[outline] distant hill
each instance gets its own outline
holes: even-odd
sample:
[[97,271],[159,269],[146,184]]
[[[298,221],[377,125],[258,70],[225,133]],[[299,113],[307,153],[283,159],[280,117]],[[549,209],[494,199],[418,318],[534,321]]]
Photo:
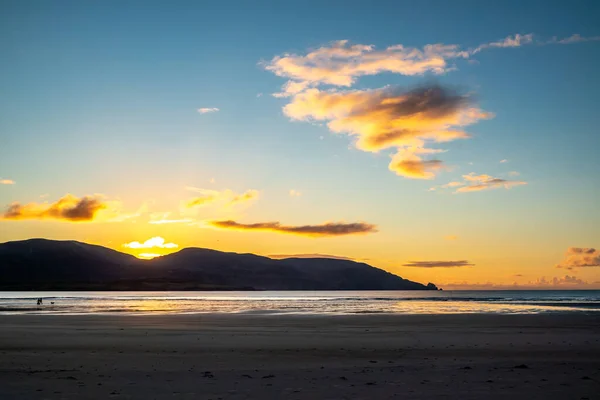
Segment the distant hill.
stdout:
[[57,241],[40,239],[0,243],[0,290],[437,290],[434,284],[425,285],[407,280],[367,264],[341,259],[319,258],[294,258],[276,259],[250,254],[229,253],[199,248],[187,248],[175,253],[150,260],[141,260],[127,254],[103,247],[74,241]]

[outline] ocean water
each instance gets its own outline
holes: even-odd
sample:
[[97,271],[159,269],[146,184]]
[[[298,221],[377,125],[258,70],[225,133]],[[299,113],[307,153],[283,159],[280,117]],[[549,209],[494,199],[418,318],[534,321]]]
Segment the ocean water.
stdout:
[[[184,314],[197,313],[319,314],[369,314],[373,313],[426,314],[496,313],[507,314],[600,312],[600,290],[590,291],[268,291],[246,292],[30,292],[0,292],[0,314],[104,314],[125,313],[129,314],[168,313]],[[44,299],[41,306],[35,305],[38,298]]]

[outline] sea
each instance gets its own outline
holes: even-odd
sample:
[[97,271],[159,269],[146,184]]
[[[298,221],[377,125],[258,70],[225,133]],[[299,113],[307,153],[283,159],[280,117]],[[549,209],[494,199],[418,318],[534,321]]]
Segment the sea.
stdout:
[[[131,315],[160,314],[233,313],[260,314],[371,314],[383,313],[404,314],[455,314],[478,313],[517,314],[561,313],[595,313],[600,311],[600,290],[570,291],[537,291],[300,291],[180,292],[86,292],[82,291],[42,292],[0,292],[0,315],[15,314],[53,314],[70,315],[93,314],[127,314]],[[37,305],[38,298],[42,298],[42,305]]]

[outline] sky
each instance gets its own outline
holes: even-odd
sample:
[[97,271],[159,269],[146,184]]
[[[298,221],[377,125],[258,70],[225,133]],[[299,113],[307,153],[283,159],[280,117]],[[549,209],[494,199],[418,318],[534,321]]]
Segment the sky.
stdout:
[[596,1],[463,1],[301,2],[91,1],[4,1],[0,6],[0,203],[0,242],[37,238],[85,241],[150,259],[191,246],[282,257],[290,255],[345,257],[379,267],[408,279],[458,289],[545,288],[549,289],[600,288],[600,145],[599,124],[600,3]]

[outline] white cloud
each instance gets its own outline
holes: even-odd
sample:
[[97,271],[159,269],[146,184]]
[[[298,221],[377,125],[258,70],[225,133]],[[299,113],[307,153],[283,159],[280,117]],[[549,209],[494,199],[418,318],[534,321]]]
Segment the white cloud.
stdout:
[[600,36],[586,37],[582,37],[582,36],[578,34],[574,34],[570,36],[565,38],[559,39],[555,37],[548,41],[547,44],[568,44],[584,42],[595,41],[600,41]]
[[164,248],[168,249],[177,248],[179,245],[172,243],[166,243],[164,238],[157,236],[152,238],[151,238],[142,243],[135,241],[128,243],[123,244],[123,247],[134,249],[143,249],[160,248]]
[[218,108],[199,108],[197,111],[202,114],[211,113],[217,112],[221,110]]
[[156,253],[140,253],[138,256],[138,258],[145,259],[152,259],[158,257],[162,256],[161,255]]
[[507,37],[499,41],[492,42],[483,44],[468,53],[473,55],[485,49],[494,48],[501,48],[520,47],[527,44],[531,44],[533,41],[533,34],[527,34],[523,35],[519,34],[515,34],[515,35]]

